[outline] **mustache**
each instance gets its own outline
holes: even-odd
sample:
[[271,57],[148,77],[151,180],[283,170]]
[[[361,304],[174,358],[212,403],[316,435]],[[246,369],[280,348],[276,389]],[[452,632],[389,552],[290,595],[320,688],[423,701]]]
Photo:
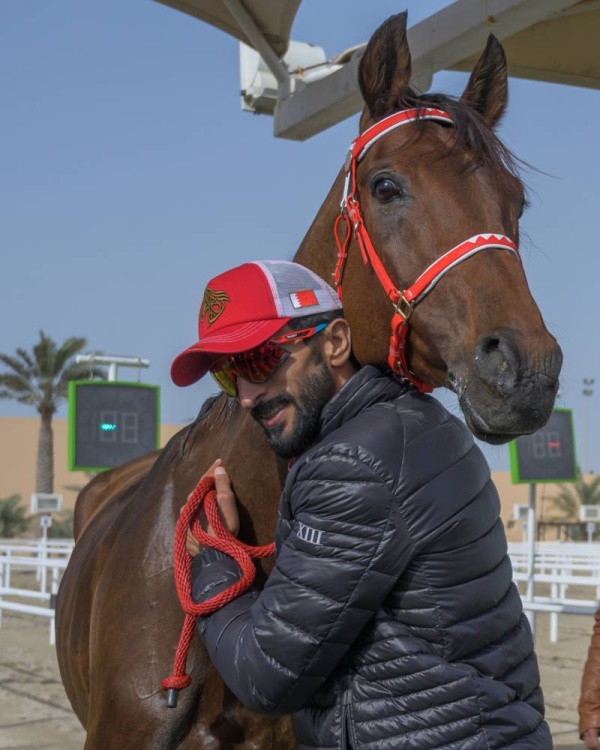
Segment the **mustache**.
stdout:
[[260,421],[273,415],[282,408],[289,405],[293,405],[295,401],[291,396],[285,395],[281,395],[267,401],[260,402],[251,409],[251,415],[256,421]]

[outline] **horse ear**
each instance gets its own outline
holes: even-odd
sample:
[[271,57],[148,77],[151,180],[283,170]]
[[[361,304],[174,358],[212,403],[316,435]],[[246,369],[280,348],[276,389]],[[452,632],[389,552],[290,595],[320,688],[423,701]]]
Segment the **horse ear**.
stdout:
[[484,50],[473,70],[466,88],[460,100],[469,105],[482,115],[492,128],[496,125],[505,111],[508,99],[508,70],[506,58],[503,47],[495,36],[490,35]]
[[372,118],[378,119],[396,109],[411,76],[411,58],[406,36],[407,12],[392,16],[377,29],[371,38],[361,58],[358,73],[359,86],[364,100]]

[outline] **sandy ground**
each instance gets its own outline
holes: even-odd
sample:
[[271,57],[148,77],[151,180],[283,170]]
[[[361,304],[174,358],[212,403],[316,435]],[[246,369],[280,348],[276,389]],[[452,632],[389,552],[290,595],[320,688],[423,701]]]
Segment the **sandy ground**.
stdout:
[[[5,613],[0,631],[0,750],[83,750],[85,734],[71,710],[61,684],[53,646],[49,645],[49,624],[45,619]],[[564,750],[582,750],[584,744],[579,741],[577,731],[577,702],[582,667],[585,659],[592,625],[592,617],[561,615],[559,619],[559,641],[555,644],[549,643],[549,615],[537,614],[536,642],[546,700],[547,716],[552,729],[555,747]]]
[[44,618],[4,613],[0,633],[0,749],[8,750],[82,750],[85,740],[85,734],[71,709],[63,689],[57,665],[54,646],[49,645],[49,622]]

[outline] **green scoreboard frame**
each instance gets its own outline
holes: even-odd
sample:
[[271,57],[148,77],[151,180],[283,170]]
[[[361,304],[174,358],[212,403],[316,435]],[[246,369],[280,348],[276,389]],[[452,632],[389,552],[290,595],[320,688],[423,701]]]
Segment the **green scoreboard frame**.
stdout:
[[72,471],[103,471],[119,465],[139,456],[157,449],[160,445],[160,386],[117,381],[84,380],[68,382],[68,468]]
[[572,409],[554,409],[548,423],[542,428],[534,433],[520,437],[509,443],[511,476],[513,484],[554,483],[564,483],[575,482],[578,477]]

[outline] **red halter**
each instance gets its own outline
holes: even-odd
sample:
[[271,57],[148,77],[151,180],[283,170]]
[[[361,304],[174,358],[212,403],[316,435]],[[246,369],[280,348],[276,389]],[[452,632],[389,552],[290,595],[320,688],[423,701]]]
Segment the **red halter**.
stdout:
[[[364,223],[358,199],[356,173],[358,164],[375,142],[395,128],[421,120],[431,120],[452,125],[452,117],[442,110],[430,108],[404,110],[385,118],[366,130],[352,142],[345,165],[346,175],[340,213],[335,222],[334,232],[338,250],[338,258],[334,274],[334,278],[338,294],[342,300],[342,278],[352,232],[356,238],[365,265],[369,262],[394,308],[394,314],[391,320],[391,333],[388,363],[392,370],[406,378],[422,393],[432,391],[434,387],[419,380],[409,369],[406,358],[406,341],[408,330],[408,322],[415,305],[423,299],[450,269],[482,250],[494,248],[507,249],[520,258],[516,244],[509,238],[501,234],[489,233],[475,235],[447,252],[431,264],[412,285],[404,290],[399,290],[390,278],[375,250]],[[343,220],[347,224],[344,239],[340,238],[340,225]]]

